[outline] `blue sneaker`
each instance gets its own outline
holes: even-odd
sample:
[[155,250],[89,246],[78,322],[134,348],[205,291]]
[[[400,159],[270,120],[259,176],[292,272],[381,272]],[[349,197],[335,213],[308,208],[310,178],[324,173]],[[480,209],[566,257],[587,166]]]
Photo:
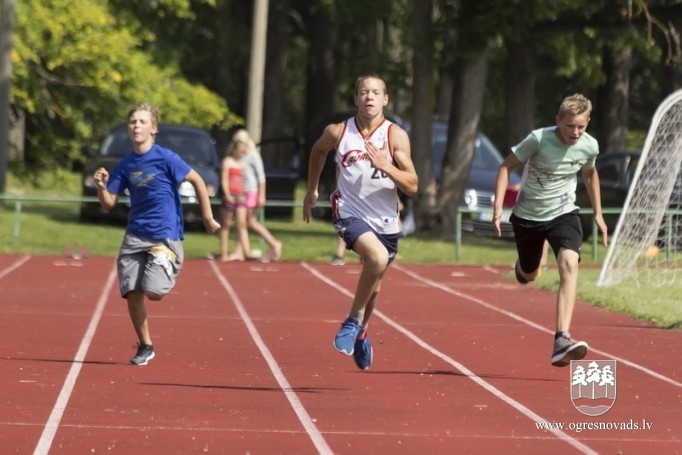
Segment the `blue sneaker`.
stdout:
[[363,339],[357,339],[355,343],[353,356],[356,364],[360,369],[365,370],[369,369],[372,363],[373,353],[372,345],[370,340],[368,336]]
[[355,341],[361,329],[361,326],[358,320],[353,318],[349,317],[342,324],[335,338],[334,343],[335,348],[340,352],[347,355],[352,355],[354,352]]

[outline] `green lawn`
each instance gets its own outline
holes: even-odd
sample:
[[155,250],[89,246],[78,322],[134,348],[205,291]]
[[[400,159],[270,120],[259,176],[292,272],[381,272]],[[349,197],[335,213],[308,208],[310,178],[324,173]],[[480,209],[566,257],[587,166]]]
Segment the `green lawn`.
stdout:
[[[23,202],[19,211],[15,202],[7,200],[0,209],[0,253],[63,254],[68,247],[76,251],[85,246],[91,255],[116,256],[123,232],[123,226],[109,223],[79,223],[78,216],[79,183],[76,175],[64,174],[56,177],[51,176],[39,181],[41,185],[23,183],[13,176],[8,176],[7,194],[52,198],[72,198],[70,201],[57,202],[45,200]],[[682,305],[679,300],[680,284],[666,288],[646,289],[627,284],[612,288],[596,287],[599,267],[606,250],[599,246],[594,260],[592,256],[592,245],[587,242],[584,246],[578,295],[579,299],[610,310],[627,314],[662,327],[682,329]],[[516,256],[513,241],[489,238],[463,233],[459,262],[455,258],[455,246],[453,242],[420,234],[407,236],[400,243],[401,263],[465,264],[480,265],[509,265],[508,279],[514,279],[511,268]],[[335,252],[336,238],[330,223],[315,220],[308,225],[302,221],[301,208],[296,208],[292,220],[266,220],[266,225],[284,245],[282,261],[327,262]],[[186,233],[185,252],[188,258],[203,258],[218,249],[218,238],[199,229],[191,229]],[[555,292],[558,285],[558,275],[552,266],[534,285]],[[251,238],[253,248],[266,247],[256,238]],[[302,187],[297,196],[298,201],[303,199]],[[347,259],[352,260],[354,253],[350,252]]]

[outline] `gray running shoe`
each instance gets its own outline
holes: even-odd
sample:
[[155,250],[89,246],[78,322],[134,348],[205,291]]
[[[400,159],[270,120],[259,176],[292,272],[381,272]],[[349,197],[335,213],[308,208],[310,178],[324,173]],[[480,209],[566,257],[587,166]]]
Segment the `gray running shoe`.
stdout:
[[345,264],[344,259],[341,257],[336,255],[330,260],[330,264],[336,266],[341,266]]
[[144,344],[139,344],[137,352],[135,356],[131,358],[130,363],[136,365],[140,366],[147,365],[149,361],[155,357],[153,346]]
[[555,366],[562,367],[569,365],[571,360],[579,360],[585,357],[588,350],[588,346],[586,342],[573,340],[568,336],[563,335],[555,340],[551,360],[551,364]]

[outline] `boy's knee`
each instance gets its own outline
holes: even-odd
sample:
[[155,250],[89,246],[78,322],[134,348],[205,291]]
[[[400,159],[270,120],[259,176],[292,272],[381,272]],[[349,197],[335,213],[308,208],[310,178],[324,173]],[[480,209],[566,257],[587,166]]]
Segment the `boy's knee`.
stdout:
[[369,270],[376,274],[380,274],[384,272],[388,266],[389,260],[388,254],[374,253],[363,259],[363,266]]
[[163,299],[164,296],[165,295],[150,291],[146,291],[145,294],[145,295],[149,300],[154,301],[158,301],[162,299]]

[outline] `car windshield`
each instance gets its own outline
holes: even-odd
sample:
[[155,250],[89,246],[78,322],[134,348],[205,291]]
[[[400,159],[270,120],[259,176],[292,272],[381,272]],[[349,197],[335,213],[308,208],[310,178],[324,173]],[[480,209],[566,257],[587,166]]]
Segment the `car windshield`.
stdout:
[[479,133],[476,140],[476,147],[471,166],[472,169],[491,170],[497,170],[503,159],[499,151],[485,135],[481,133]]
[[[499,151],[485,134],[478,132],[475,142],[475,152],[472,158],[471,169],[482,170],[497,170],[503,159]],[[434,124],[432,139],[432,157],[435,171],[437,175],[446,152],[447,138],[447,124]]]
[[[218,165],[215,153],[215,148],[210,137],[203,133],[192,130],[161,128],[155,142],[162,147],[169,149],[181,156],[183,160],[192,166],[197,165],[214,166]],[[117,128],[105,138],[100,149],[100,155],[112,158],[121,158],[132,151],[132,144],[125,128]]]

